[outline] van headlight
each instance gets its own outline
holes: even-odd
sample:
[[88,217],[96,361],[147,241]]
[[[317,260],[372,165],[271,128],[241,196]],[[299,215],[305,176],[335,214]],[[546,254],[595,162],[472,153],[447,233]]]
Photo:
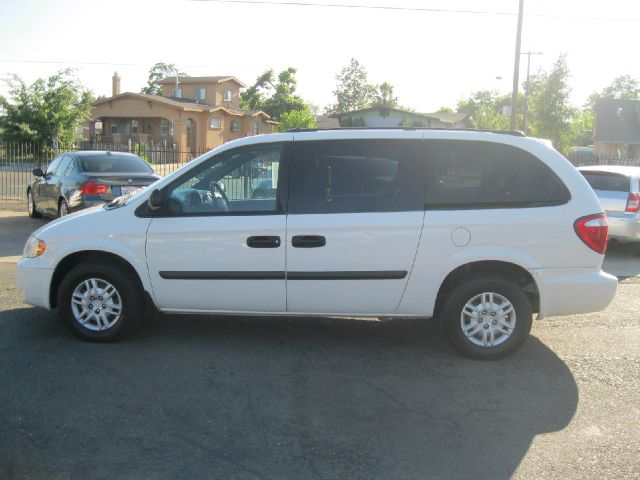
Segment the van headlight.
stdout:
[[46,243],[39,239],[34,236],[30,236],[26,243],[25,248],[24,246],[23,256],[29,258],[33,258],[41,256],[45,252],[46,248]]

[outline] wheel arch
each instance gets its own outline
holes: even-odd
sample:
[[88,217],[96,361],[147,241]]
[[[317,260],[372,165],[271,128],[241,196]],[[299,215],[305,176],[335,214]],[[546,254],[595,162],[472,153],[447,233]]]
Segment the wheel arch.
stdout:
[[57,301],[58,291],[63,278],[69,271],[79,264],[90,261],[98,261],[106,263],[112,266],[116,266],[125,272],[130,275],[141,294],[145,296],[145,300],[149,301],[149,296],[146,292],[142,281],[136,269],[124,258],[116,254],[104,251],[86,250],[72,253],[63,258],[55,268],[51,283],[49,295],[49,305],[54,309],[57,305]]
[[517,283],[523,290],[530,302],[531,306],[533,312],[539,312],[539,290],[534,278],[531,273],[521,266],[511,262],[490,260],[488,261],[478,261],[467,263],[456,268],[447,275],[439,287],[434,310],[434,316],[438,316],[441,312],[449,292],[461,279],[467,276],[483,273],[490,273],[503,275]]

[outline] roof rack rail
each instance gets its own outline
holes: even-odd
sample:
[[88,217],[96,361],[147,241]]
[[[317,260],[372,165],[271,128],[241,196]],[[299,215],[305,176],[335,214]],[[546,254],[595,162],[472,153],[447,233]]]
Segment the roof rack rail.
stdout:
[[463,128],[444,128],[422,127],[335,127],[333,128],[298,128],[287,130],[291,133],[325,131],[354,130],[424,130],[447,131],[458,131],[481,132],[500,134],[521,137],[527,136],[522,131],[512,130],[495,130],[485,129]]

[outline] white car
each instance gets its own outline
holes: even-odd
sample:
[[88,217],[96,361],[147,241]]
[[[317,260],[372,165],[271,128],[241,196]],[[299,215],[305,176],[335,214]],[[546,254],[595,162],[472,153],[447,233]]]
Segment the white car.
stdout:
[[[63,322],[80,338],[97,341],[115,340],[133,326],[147,309],[169,313],[318,316],[441,317],[454,347],[475,358],[500,358],[518,349],[530,332],[533,312],[543,316],[583,313],[604,309],[615,295],[618,280],[600,270],[607,241],[607,222],[601,206],[587,182],[566,159],[542,141],[511,133],[406,129],[302,131],[251,137],[227,143],[195,160],[141,192],[53,222],[37,230],[28,241],[16,272],[27,303],[51,309],[56,307]],[[267,181],[273,186],[255,195],[251,188]]]
[[601,165],[582,167],[578,169],[592,187],[603,206],[608,219],[609,229],[609,238],[625,241],[640,241],[640,167],[632,166],[614,166]]

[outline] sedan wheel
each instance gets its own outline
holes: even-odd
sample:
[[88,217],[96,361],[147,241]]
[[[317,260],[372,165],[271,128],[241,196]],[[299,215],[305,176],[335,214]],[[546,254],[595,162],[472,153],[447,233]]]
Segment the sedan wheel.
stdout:
[[31,190],[28,190],[27,195],[27,205],[29,216],[32,218],[37,218],[41,217],[37,210],[33,196]]
[[67,202],[63,199],[61,199],[59,203],[58,213],[58,217],[63,217],[67,215],[68,213],[68,207]]

